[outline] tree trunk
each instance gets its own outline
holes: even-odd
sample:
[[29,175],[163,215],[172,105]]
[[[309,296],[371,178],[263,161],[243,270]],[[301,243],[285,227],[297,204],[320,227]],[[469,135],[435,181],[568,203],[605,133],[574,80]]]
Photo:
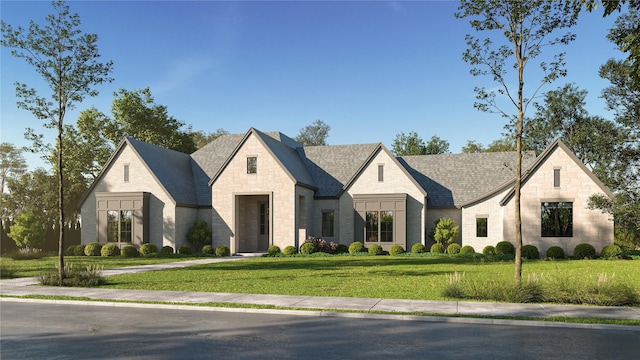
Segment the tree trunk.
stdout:
[[58,223],[59,229],[58,254],[58,264],[59,286],[63,286],[64,275],[64,220],[63,175],[62,148],[63,132],[63,126],[64,108],[61,107],[58,123],[57,160],[58,184],[58,201],[59,219]]

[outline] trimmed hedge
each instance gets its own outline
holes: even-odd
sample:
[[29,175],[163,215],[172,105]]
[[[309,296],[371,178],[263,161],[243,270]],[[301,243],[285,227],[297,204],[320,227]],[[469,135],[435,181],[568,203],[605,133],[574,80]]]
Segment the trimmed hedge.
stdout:
[[64,253],[65,256],[72,256],[76,255],[74,253],[76,245],[72,245],[68,247],[67,248]]
[[202,249],[202,252],[206,254],[215,255],[215,250],[213,246],[211,245],[204,245]]
[[411,248],[411,253],[425,253],[426,251],[426,247],[424,244],[418,243],[416,244],[414,244]]
[[574,249],[574,251],[573,255],[574,259],[593,259],[596,257],[596,253],[595,248],[591,245],[586,243],[582,243],[577,245]]
[[297,254],[297,250],[296,247],[289,245],[284,248],[283,253],[286,255],[293,255]]
[[349,247],[346,245],[342,244],[338,244],[336,247],[335,255],[336,254],[342,254],[349,253]]
[[216,256],[221,257],[226,257],[231,255],[230,253],[230,249],[229,247],[225,245],[222,245],[216,248]]
[[307,243],[303,243],[300,247],[300,253],[303,254],[311,254],[316,252],[316,245],[311,242],[305,242]]
[[521,254],[522,258],[526,258],[532,260],[536,260],[540,258],[539,250],[536,246],[529,244],[523,246],[521,250]]
[[133,245],[125,245],[121,250],[121,256],[129,258],[132,258],[139,257],[139,252],[137,248]]
[[281,253],[281,250],[279,246],[275,245],[270,245],[272,246],[269,246],[267,251],[268,255],[273,256],[274,256]]
[[466,245],[462,247],[460,251],[460,254],[473,254],[475,253],[475,249],[471,246],[470,245]]
[[605,246],[601,251],[600,256],[600,257],[604,259],[620,259],[624,258],[624,253],[621,247],[617,245],[613,244]]
[[183,245],[179,247],[177,252],[178,254],[189,255],[193,253],[193,252],[190,246],[186,245]]
[[158,253],[158,247],[154,244],[148,243],[144,243],[140,248],[140,253],[143,255],[148,255],[156,253]]
[[499,255],[508,254],[514,254],[515,252],[515,248],[513,244],[508,241],[501,241],[496,244],[495,249],[495,254]]
[[74,246],[74,256],[85,256],[84,249],[85,249],[85,245],[81,244]]
[[496,250],[494,246],[489,245],[484,248],[483,247],[482,253],[485,255],[494,255],[496,254]]
[[354,254],[362,252],[365,252],[366,250],[363,244],[364,243],[362,243],[358,241],[353,241],[349,246],[348,251],[350,254]]
[[456,254],[460,253],[461,249],[461,247],[460,245],[456,243],[451,243],[453,244],[448,245],[447,249],[447,253],[450,254]]
[[163,246],[160,251],[160,254],[165,255],[169,255],[174,253],[174,251],[173,247],[166,245],[168,246]]
[[84,249],[84,252],[86,256],[100,256],[100,251],[101,253],[102,246],[100,243],[96,242],[92,242],[92,243],[87,244]]
[[111,243],[107,243],[109,244],[104,245],[101,250],[101,256],[106,257],[116,256],[120,256],[121,255],[121,251],[119,247],[115,244]]
[[368,249],[369,254],[374,255],[382,255],[384,252],[382,248],[379,244],[372,244]]
[[564,249],[558,246],[552,246],[547,249],[546,253],[546,257],[552,259],[564,259],[565,257]]
[[392,245],[389,250],[389,254],[392,256],[396,256],[405,253],[405,251],[403,247],[401,245],[397,244],[396,245]]
[[436,243],[431,246],[430,251],[432,253],[443,253],[445,252],[445,248],[443,244],[439,243]]

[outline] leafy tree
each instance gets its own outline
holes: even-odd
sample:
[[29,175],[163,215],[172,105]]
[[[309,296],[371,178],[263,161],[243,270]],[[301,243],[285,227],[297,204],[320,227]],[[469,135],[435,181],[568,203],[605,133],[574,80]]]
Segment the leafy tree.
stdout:
[[[489,144],[485,150],[485,152],[509,152],[516,151],[515,141],[507,136],[502,138],[494,141]],[[525,150],[524,146],[522,150]]]
[[193,140],[195,144],[198,149],[203,147],[212,142],[222,135],[228,135],[229,132],[221,128],[213,132],[209,133],[205,133],[202,131],[197,131],[192,134]]
[[456,238],[458,234],[459,228],[451,219],[447,218],[442,218],[435,221],[435,227],[431,229],[429,236],[438,244],[442,244],[445,248],[449,244],[454,243]]
[[[481,111],[496,112],[515,123],[516,165],[515,194],[515,268],[514,277],[516,284],[520,284],[522,273],[521,251],[522,247],[522,226],[520,206],[523,146],[522,141],[525,113],[540,87],[566,74],[563,53],[556,54],[550,63],[543,61],[539,63],[544,75],[530,94],[526,95],[524,78],[525,70],[542,52],[543,48],[558,44],[567,44],[575,38],[573,34],[567,33],[559,37],[549,37],[558,30],[573,26],[576,22],[578,13],[575,3],[570,1],[540,0],[525,1],[515,0],[494,1],[490,0],[462,0],[456,18],[470,18],[470,26],[477,31],[491,31],[502,35],[502,46],[493,43],[500,38],[485,37],[482,41],[473,35],[466,35],[467,48],[463,55],[463,59],[472,65],[471,74],[475,76],[490,75],[499,86],[497,92],[481,87],[475,87],[477,101],[474,106]],[[505,110],[501,102],[506,97],[507,103],[514,106],[516,110],[515,115]],[[510,85],[509,69],[514,69],[517,76],[517,86]]]
[[421,137],[415,132],[411,131],[408,135],[403,132],[398,133],[395,138],[392,144],[391,152],[396,156],[424,155],[426,154],[426,147]]
[[29,212],[23,212],[14,219],[14,222],[11,226],[8,236],[13,239],[18,247],[28,249],[42,245],[44,243],[46,232],[45,222],[39,215]]
[[187,240],[191,243],[199,247],[203,245],[210,244],[212,240],[211,238],[212,232],[207,222],[202,220],[195,220],[193,226],[189,230],[187,234]]
[[17,178],[25,172],[27,168],[25,160],[20,149],[16,148],[13,144],[6,142],[2,142],[0,145],[0,211],[3,211],[0,215],[0,220],[3,221],[7,218],[6,208],[4,203],[5,193],[4,193],[8,180]]
[[304,146],[322,146],[327,145],[326,139],[329,136],[330,126],[321,120],[319,119],[301,129],[298,135],[293,139]]
[[186,124],[168,115],[167,106],[156,104],[149,88],[145,88],[132,91],[121,89],[114,93],[114,99],[112,107],[113,118],[105,124],[104,136],[114,144],[118,144],[126,136],[130,136],[139,140],[174,150],[189,154],[197,150],[190,127],[185,130],[180,130]]
[[425,154],[446,154],[450,153],[449,148],[449,142],[438,137],[438,136],[434,135],[425,146]]
[[466,145],[462,147],[462,153],[481,153],[485,151],[484,147],[482,144],[472,140],[468,140]]
[[35,117],[42,120],[48,120],[46,127],[57,129],[57,161],[56,174],[58,178],[59,244],[59,260],[58,264],[60,285],[63,285],[64,271],[64,197],[63,186],[64,182],[63,155],[63,128],[66,111],[82,101],[87,96],[96,96],[98,93],[94,86],[113,80],[109,77],[113,63],[109,61],[105,63],[101,62],[97,44],[98,36],[94,34],[83,34],[80,28],[80,19],[78,14],[70,14],[68,6],[61,0],[52,3],[55,12],[46,17],[47,24],[43,27],[31,20],[28,32],[20,26],[16,28],[2,21],[1,28],[3,36],[0,41],[1,45],[12,49],[12,55],[25,60],[44,80],[52,91],[51,100],[39,95],[35,88],[31,88],[23,83],[16,82],[16,94],[19,99],[18,107],[32,112]]
[[[6,197],[5,202],[5,210],[8,218],[14,218],[23,213],[28,212],[36,214],[42,217],[48,227],[55,227],[58,218],[57,177],[49,173],[40,167],[30,172],[26,172],[19,177],[8,180],[7,185],[9,192]],[[66,199],[64,205],[68,205]]]

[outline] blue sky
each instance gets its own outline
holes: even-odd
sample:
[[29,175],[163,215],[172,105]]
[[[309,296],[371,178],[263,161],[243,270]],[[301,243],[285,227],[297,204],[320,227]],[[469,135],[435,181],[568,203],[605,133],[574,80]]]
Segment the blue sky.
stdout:
[[[452,1],[315,1],[69,1],[71,11],[80,14],[82,31],[99,35],[99,47],[102,58],[114,61],[113,83],[98,87],[100,96],[87,99],[65,117],[66,124],[75,122],[79,111],[92,106],[109,115],[114,92],[119,88],[130,90],[150,87],[157,103],[168,106],[169,114],[198,130],[209,132],[222,128],[232,133],[245,133],[251,126],[263,131],[280,131],[292,137],[318,118],[331,125],[328,144],[374,143],[381,142],[390,147],[397,133],[415,131],[426,141],[434,134],[450,142],[452,152],[457,153],[469,139],[485,145],[500,137],[506,120],[498,115],[478,112],[473,106],[475,86],[496,87],[490,78],[470,76],[470,65],[462,61],[466,34],[473,32],[467,21],[453,17],[459,3]],[[599,95],[608,82],[598,77],[598,68],[609,58],[622,56],[605,37],[616,17],[602,18],[601,11],[582,14],[577,27],[570,29],[579,37],[568,46],[548,48],[554,52],[566,50],[569,75],[542,89],[552,90],[570,81],[589,92],[586,105],[590,113],[612,118]],[[53,143],[55,135],[29,113],[16,107],[14,82],[19,81],[45,91],[49,90],[24,61],[11,57],[8,49],[2,48],[0,64],[1,118],[0,139],[21,146],[30,144],[22,137],[26,127],[34,128]],[[14,25],[28,26],[30,18],[42,24],[51,7],[48,1],[2,1],[0,5],[1,20]],[[530,67],[526,84],[530,90],[536,85],[536,68]],[[31,168],[42,164],[37,155],[26,155]]]

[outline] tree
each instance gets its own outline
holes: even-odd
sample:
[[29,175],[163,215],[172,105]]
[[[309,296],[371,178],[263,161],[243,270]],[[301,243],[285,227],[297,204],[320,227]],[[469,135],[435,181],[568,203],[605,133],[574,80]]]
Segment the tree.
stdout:
[[191,243],[195,245],[199,248],[203,245],[211,244],[212,238],[211,240],[212,231],[209,226],[207,222],[202,220],[195,220],[193,226],[189,230],[187,234],[187,240]]
[[19,177],[8,180],[7,185],[9,192],[6,197],[5,202],[5,210],[8,218],[14,218],[18,216],[22,213],[29,212],[36,214],[42,217],[48,227],[52,228],[56,225],[58,217],[57,176],[50,174],[45,170],[40,167],[30,172],[26,172]]
[[431,229],[430,236],[436,243],[441,244],[446,248],[446,246],[454,242],[458,234],[459,227],[449,218],[442,218],[435,221],[435,227]]
[[468,140],[466,145],[462,147],[462,153],[481,153],[485,151],[484,146],[480,143],[477,142],[473,140]]
[[424,155],[426,154],[426,147],[421,137],[415,132],[411,131],[408,135],[403,132],[398,133],[395,138],[392,144],[391,152],[396,156]]
[[39,215],[29,212],[24,212],[15,218],[13,224],[11,225],[9,233],[7,235],[14,240],[17,246],[21,248],[29,249],[43,244],[45,239],[46,231],[45,222]]
[[[493,31],[504,36],[502,45],[494,45],[494,39],[488,37],[481,41],[473,35],[466,35],[467,50],[463,53],[463,60],[472,65],[471,74],[475,76],[490,75],[499,86],[497,91],[488,90],[483,87],[475,87],[477,102],[473,105],[481,111],[496,112],[509,119],[515,124],[516,162],[515,187],[515,266],[514,279],[517,285],[521,284],[522,266],[521,251],[522,247],[521,210],[520,201],[522,169],[522,139],[525,114],[527,109],[540,87],[566,74],[564,67],[564,53],[557,53],[549,64],[543,60],[539,64],[544,75],[537,85],[529,95],[525,94],[524,74],[528,65],[541,54],[544,47],[560,44],[567,44],[575,38],[573,34],[567,33],[559,37],[549,37],[557,30],[573,26],[576,22],[579,9],[573,1],[540,0],[524,1],[462,0],[456,18],[471,18],[470,26],[477,31]],[[503,109],[500,101],[504,98],[517,110],[515,115]],[[514,85],[510,83],[509,69],[515,69],[517,80]]]
[[1,28],[3,36],[0,42],[5,47],[12,48],[12,55],[25,60],[44,80],[53,92],[50,99],[38,94],[35,88],[31,88],[23,83],[16,82],[16,94],[19,99],[17,107],[30,111],[36,118],[49,121],[44,126],[57,129],[57,162],[56,173],[58,180],[59,242],[59,283],[62,287],[64,276],[64,201],[63,134],[64,118],[67,110],[72,108],[87,96],[96,96],[98,93],[94,86],[113,80],[109,77],[113,63],[109,61],[105,63],[101,62],[97,44],[98,36],[94,34],[84,34],[80,28],[80,19],[78,14],[70,14],[68,6],[61,0],[52,3],[55,12],[46,17],[47,24],[43,27],[31,20],[28,32],[20,26],[16,28],[2,21]]
[[197,150],[190,126],[183,130],[184,123],[168,115],[167,106],[156,104],[149,88],[145,88],[132,91],[121,89],[114,93],[114,100],[112,106],[112,112],[113,118],[106,122],[103,135],[114,144],[118,145],[125,136],[130,136],[139,140],[170,149],[189,154]]
[[326,139],[329,136],[330,126],[321,120],[318,119],[311,124],[301,129],[298,135],[293,139],[304,146],[322,146],[327,145]]
[[449,142],[438,137],[438,136],[434,135],[425,146],[425,154],[446,154],[450,153],[449,148]]
[[[516,151],[515,140],[505,136],[501,139],[495,140],[489,144],[485,150],[485,152],[511,152]],[[523,150],[525,150],[524,148],[523,146]]]
[[197,148],[199,149],[203,147],[217,139],[218,137],[229,134],[229,132],[219,127],[215,132],[207,133],[202,132],[204,131],[197,131],[192,133],[193,140]]
[[2,142],[0,145],[0,211],[3,211],[0,215],[0,221],[7,219],[6,208],[4,203],[5,195],[4,193],[8,180],[17,178],[23,174],[27,168],[25,160],[20,149],[16,148],[13,144],[6,142]]

